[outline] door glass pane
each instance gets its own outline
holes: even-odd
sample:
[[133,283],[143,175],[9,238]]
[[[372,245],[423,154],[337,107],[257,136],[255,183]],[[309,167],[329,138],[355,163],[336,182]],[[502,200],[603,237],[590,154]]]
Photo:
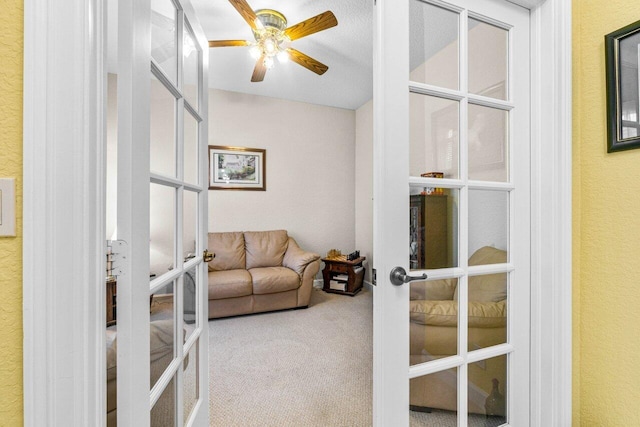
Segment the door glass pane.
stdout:
[[150,425],[153,427],[174,427],[176,422],[175,417],[176,419],[176,386],[175,375],[171,380],[151,411],[151,421]]
[[410,80],[421,83],[425,83],[452,89],[459,89],[459,75],[458,71],[459,55],[458,29],[459,21],[459,14],[418,0],[410,1]]
[[508,73],[508,45],[509,35],[508,31],[469,17],[469,44],[468,48],[469,92],[498,99],[506,100],[508,83],[507,79]]
[[186,423],[191,412],[196,403],[199,396],[198,394],[199,360],[199,341],[196,341],[189,351],[184,361],[183,368],[183,392],[184,414],[184,423]]
[[459,144],[459,102],[415,93],[410,93],[410,175],[417,177],[427,173],[440,172],[444,178],[459,178],[458,160]]
[[159,276],[169,271],[174,268],[175,250],[175,231],[176,191],[174,188],[155,184],[150,184],[150,274],[152,277]]
[[197,47],[194,37],[185,25],[183,44],[183,59],[184,63],[183,84],[183,93],[187,102],[197,111],[199,107],[198,100],[199,65],[200,52]]
[[495,427],[503,425],[507,422],[506,416],[507,398],[507,356],[505,355],[470,364],[468,370],[469,385],[468,386],[468,395],[469,425],[472,426],[476,425],[485,427]]
[[509,210],[509,193],[503,191],[469,190],[469,256],[469,266],[503,263],[508,262]]
[[458,372],[457,368],[451,369],[416,378],[410,379],[410,426],[441,427],[457,427],[457,394]]
[[196,286],[198,278],[197,273],[197,268],[186,271],[183,279],[183,319],[184,323],[183,327],[185,336],[183,341],[187,341],[195,329],[196,327],[196,323],[197,297]]
[[183,214],[183,251],[182,255],[185,262],[194,257],[195,255],[198,220],[197,201],[198,193],[186,190],[183,193],[183,203],[184,207]]
[[459,190],[452,189],[424,187],[411,187],[409,213],[410,227],[409,231],[410,237],[410,269],[430,269],[456,267],[458,263],[457,255],[458,251],[457,238],[458,230]]
[[174,336],[175,313],[174,288],[175,282],[169,284],[152,294],[150,298],[150,388],[151,389],[172,361],[175,355]]
[[458,304],[456,288],[459,281],[455,278],[451,278],[410,283],[410,365],[415,365],[458,354]]
[[184,117],[184,181],[188,183],[198,184],[198,173],[199,169],[198,160],[198,122],[186,108],[183,113]]
[[175,142],[176,134],[176,101],[174,97],[160,81],[152,75],[151,83],[150,110],[150,171],[172,177],[176,177],[176,146]]
[[468,280],[468,351],[473,351],[507,342],[507,312],[508,300],[507,296],[508,288],[508,273],[503,273],[486,275],[470,276]]
[[508,112],[501,110],[477,105],[469,104],[468,109],[468,117],[469,121],[468,136],[469,179],[474,180],[505,182],[509,180],[508,149]]
[[177,70],[178,66],[177,55],[177,33],[176,29],[177,15],[177,11],[174,3],[170,0],[151,0],[151,56],[173,83],[177,86]]

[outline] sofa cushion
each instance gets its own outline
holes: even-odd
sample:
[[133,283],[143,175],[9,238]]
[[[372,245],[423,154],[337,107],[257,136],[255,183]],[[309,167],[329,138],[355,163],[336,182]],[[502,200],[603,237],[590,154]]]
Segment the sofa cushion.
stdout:
[[220,299],[247,296],[252,294],[252,281],[251,276],[247,270],[242,269],[208,272],[208,299]]
[[297,289],[301,285],[300,277],[297,273],[290,269],[285,267],[262,267],[249,270],[253,280],[253,294],[268,294],[288,291]]
[[284,255],[287,248],[288,240],[288,236],[286,230],[277,230],[275,231],[251,232],[245,232],[244,235],[246,254],[246,269],[250,269],[262,267],[275,267],[282,266]]
[[209,267],[209,271],[219,271],[239,269],[246,269],[244,233],[240,232],[217,232],[208,234],[208,250],[216,255],[213,260],[208,263]]
[[[458,306],[457,301],[420,301],[410,301],[410,321],[419,324],[437,326],[457,326],[458,322]],[[486,328],[504,327],[506,324],[506,303],[503,301],[498,303],[488,302],[469,302],[468,315],[469,327]]]
[[453,278],[445,279],[426,281],[412,282],[410,285],[410,300],[452,300],[457,287],[457,279]]
[[[498,273],[496,274],[482,275],[469,277],[468,288],[468,295],[469,301],[484,302],[498,302],[507,299],[507,273]],[[477,250],[469,259],[469,266],[485,265],[503,263],[507,262],[507,252],[490,246],[486,246]],[[457,300],[457,288],[453,299]]]

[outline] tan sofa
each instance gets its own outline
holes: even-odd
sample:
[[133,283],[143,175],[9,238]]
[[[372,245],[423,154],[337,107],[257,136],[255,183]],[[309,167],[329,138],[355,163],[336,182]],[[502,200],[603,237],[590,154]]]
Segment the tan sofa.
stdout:
[[308,307],[314,278],[320,269],[320,256],[301,249],[293,238],[289,237],[285,230],[256,232],[229,232],[209,233],[208,249],[216,255],[209,264],[208,283],[209,319],[292,308]]
[[[410,318],[410,357],[412,365],[457,354],[458,311],[457,278],[411,283]],[[507,277],[506,273],[470,277],[468,286],[469,304],[468,350],[471,351],[506,342],[506,317]],[[455,411],[457,407],[457,376],[455,370],[446,370],[438,373],[416,378],[410,380],[410,404],[414,410],[433,408]],[[469,383],[469,412],[485,414],[484,402],[492,389],[492,379],[496,378],[499,382],[500,393],[506,396],[506,355],[469,365],[468,373]],[[506,252],[492,247],[483,247],[475,252],[469,260],[469,266],[502,263],[507,261]]]

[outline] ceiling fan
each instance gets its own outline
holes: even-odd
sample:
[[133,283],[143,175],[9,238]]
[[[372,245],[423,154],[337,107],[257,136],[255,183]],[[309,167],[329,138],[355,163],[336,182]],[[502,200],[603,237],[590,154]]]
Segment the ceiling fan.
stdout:
[[219,47],[250,46],[250,54],[257,60],[251,80],[253,82],[262,82],[267,70],[274,66],[274,56],[283,63],[289,59],[319,75],[323,74],[328,70],[328,66],[289,46],[292,41],[338,25],[336,17],[331,11],[327,11],[287,28],[287,21],[283,13],[270,9],[261,9],[254,11],[245,0],[228,0],[251,27],[255,38],[255,42],[243,40],[223,40],[209,41],[209,47]]

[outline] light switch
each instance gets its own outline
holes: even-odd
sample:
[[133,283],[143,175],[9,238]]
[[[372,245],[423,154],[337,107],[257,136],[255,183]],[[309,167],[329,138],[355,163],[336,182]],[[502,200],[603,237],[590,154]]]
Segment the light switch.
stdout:
[[15,195],[15,178],[0,178],[0,236],[16,236],[15,227],[16,218]]

